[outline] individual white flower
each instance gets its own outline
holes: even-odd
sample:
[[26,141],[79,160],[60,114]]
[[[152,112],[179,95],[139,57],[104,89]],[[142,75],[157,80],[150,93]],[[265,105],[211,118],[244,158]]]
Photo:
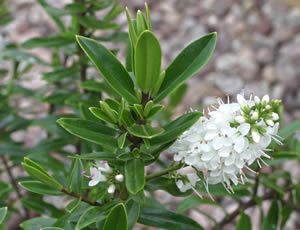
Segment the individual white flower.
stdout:
[[236,116],[235,119],[236,122],[240,123],[244,123],[245,122],[245,118],[242,116]]
[[254,101],[256,105],[260,104],[260,98],[257,96],[255,96],[254,99]]
[[112,170],[109,165],[107,161],[98,161],[97,159],[96,164],[96,165],[100,171],[107,173],[111,173],[112,171]]
[[265,103],[269,103],[270,99],[268,94],[267,93],[264,97],[263,95],[262,102]]
[[273,120],[267,120],[266,123],[270,126],[274,126],[274,124]]
[[237,102],[241,105],[247,104],[247,102],[244,97],[243,95],[239,94],[237,94]]
[[102,174],[100,170],[97,169],[99,168],[91,167],[90,170],[90,174],[89,178],[91,179],[89,182],[89,186],[94,186],[98,184],[99,182],[103,182],[107,180],[107,178]]
[[119,174],[115,176],[115,179],[119,182],[123,182],[124,180],[124,176],[121,174]]
[[254,142],[259,143],[260,141],[260,135],[258,131],[256,130],[258,129],[252,129],[251,132],[252,138]]
[[259,117],[259,115],[257,111],[254,111],[251,117],[252,120],[257,120]]
[[276,121],[279,120],[279,115],[277,113],[273,112],[272,113],[272,120]]
[[186,173],[187,179],[183,180],[180,180],[182,179],[176,181],[176,184],[180,191],[182,192],[186,192],[188,190],[193,188],[200,179],[195,173],[188,173],[187,175]]
[[113,184],[112,184],[108,187],[107,191],[109,194],[113,194],[115,192],[116,186]]

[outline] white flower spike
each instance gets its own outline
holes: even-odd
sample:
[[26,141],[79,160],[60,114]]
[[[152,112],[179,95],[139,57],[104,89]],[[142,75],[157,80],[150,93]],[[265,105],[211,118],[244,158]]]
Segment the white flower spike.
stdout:
[[[256,161],[260,168],[266,162],[261,157],[272,158],[264,152],[271,150],[267,149],[272,139],[280,144],[282,139],[277,135],[279,123],[275,122],[279,119],[273,111],[281,102],[276,100],[269,104],[269,96],[265,95],[261,101],[256,95],[253,99],[246,100],[240,93],[237,97],[238,103],[229,103],[225,104],[221,99],[216,100],[220,106],[215,106],[213,111],[209,111],[207,115],[202,117],[188,130],[181,135],[169,149],[169,152],[174,154],[174,161],[181,161],[203,175],[205,180],[202,180],[209,195],[208,186],[210,184],[222,183],[226,190],[233,193],[232,184],[244,183],[247,179],[243,169],[247,169],[251,172],[255,173],[249,166]],[[178,179],[175,183],[182,193],[192,188],[198,194],[195,188],[196,182],[200,180],[196,171],[195,173],[187,174],[187,179]],[[265,110],[266,104],[270,106],[269,110]]]

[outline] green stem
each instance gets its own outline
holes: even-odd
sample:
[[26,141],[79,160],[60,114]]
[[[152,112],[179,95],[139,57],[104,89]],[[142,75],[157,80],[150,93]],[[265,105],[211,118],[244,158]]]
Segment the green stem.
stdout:
[[148,180],[158,177],[162,176],[169,173],[170,172],[177,170],[183,167],[185,165],[182,163],[179,164],[169,168],[167,168],[158,172],[151,174],[147,176],[146,175],[146,180]]

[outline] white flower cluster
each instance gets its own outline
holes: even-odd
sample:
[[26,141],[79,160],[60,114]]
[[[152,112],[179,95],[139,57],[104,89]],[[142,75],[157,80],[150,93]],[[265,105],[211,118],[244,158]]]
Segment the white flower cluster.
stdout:
[[198,180],[199,171],[203,176],[203,182],[208,192],[208,184],[213,184],[222,183],[228,192],[233,192],[232,188],[230,184],[244,183],[245,176],[243,169],[245,168],[255,173],[249,166],[256,161],[260,168],[262,163],[266,164],[262,157],[271,158],[265,151],[272,151],[267,148],[272,139],[281,144],[281,138],[277,135],[279,123],[279,118],[278,114],[273,112],[276,107],[280,104],[280,100],[274,100],[270,102],[269,96],[265,95],[261,100],[257,97],[246,100],[241,94],[237,94],[237,99],[238,103],[229,103],[225,104],[221,99],[218,99],[218,107],[213,106],[214,110],[208,112],[206,116],[202,116],[189,130],[185,131],[169,149],[169,152],[174,153],[174,161],[181,161],[195,170],[194,176],[188,175],[183,179],[177,179],[176,183],[178,188],[183,192],[191,188],[195,191],[195,185]]
[[[86,176],[90,179],[89,184],[89,186],[96,186],[99,182],[103,182],[107,181],[110,176],[113,172],[112,168],[109,165],[107,161],[97,161],[99,160],[95,161],[94,167],[90,167],[90,176]],[[112,194],[114,193],[116,188],[115,184],[112,183],[108,188],[108,193]],[[115,176],[115,181],[121,182],[124,180],[124,176],[121,174],[119,174]],[[85,171],[84,170],[81,174],[83,175],[87,172]]]

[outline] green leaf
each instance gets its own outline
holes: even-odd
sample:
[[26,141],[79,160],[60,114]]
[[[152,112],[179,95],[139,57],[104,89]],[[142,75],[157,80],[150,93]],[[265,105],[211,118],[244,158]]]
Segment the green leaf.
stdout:
[[55,223],[56,219],[52,218],[36,217],[37,218],[32,218],[28,220],[19,225],[25,230],[39,230],[44,227],[50,227]]
[[85,160],[99,160],[112,162],[116,160],[116,157],[117,155],[113,153],[103,152],[93,152],[93,153],[78,155],[74,156],[70,156],[68,157],[73,158]]
[[68,188],[68,192],[72,192],[73,191],[79,194],[81,193],[81,187],[83,183],[83,177],[81,174],[84,168],[83,169],[83,165],[80,159],[73,159],[70,172],[69,175]]
[[214,205],[218,205],[218,204],[210,199],[206,198],[203,198],[203,199],[198,196],[189,196],[179,203],[178,207],[176,211],[176,212],[181,213],[182,213],[187,210],[191,209],[202,204]]
[[70,133],[85,140],[89,141],[93,143],[105,146],[111,149],[115,149],[117,146],[117,142],[115,138],[114,139],[115,131],[115,130],[106,126],[90,121],[86,120],[69,118],[62,118],[56,121],[65,129]]
[[296,188],[295,187],[296,190],[296,201],[297,205],[300,205],[300,182],[295,186]]
[[44,0],[37,0],[40,5],[44,8],[47,13],[53,20],[57,25],[61,31],[65,31],[65,27],[59,16],[63,15],[64,13],[64,12],[57,8],[55,8],[50,5]]
[[129,11],[127,7],[126,8],[126,13],[128,24],[129,35],[132,47],[136,47],[135,46],[137,40],[137,36],[135,28],[131,17]]
[[117,141],[118,141],[118,145],[120,149],[123,149],[126,139],[128,133],[126,133],[128,132],[124,133],[119,137]]
[[185,94],[187,90],[188,85],[185,83],[184,83],[175,90],[174,91],[170,96],[169,105],[174,108],[181,103],[182,99],[183,99]]
[[135,50],[135,76],[137,85],[141,88],[144,93],[148,93],[150,89],[154,88],[154,87],[158,80],[160,73],[161,63],[161,59],[162,53],[159,41],[151,31],[144,31],[138,38]]
[[32,166],[25,163],[22,163],[21,165],[30,176],[40,181],[46,185],[47,185],[52,188],[59,190],[61,190],[63,186],[55,179],[47,173],[46,175],[43,171],[42,171],[37,168],[32,167]]
[[154,106],[146,117],[148,119],[152,118],[154,116],[160,112],[164,107],[163,105],[157,105],[159,106]]
[[191,127],[194,123],[198,121],[202,113],[198,112],[192,112],[184,115],[174,121],[170,122],[169,124],[164,127],[165,131],[165,132],[158,136],[150,140],[150,143],[153,145],[165,144],[174,140],[179,136],[185,131]]
[[80,86],[80,87],[89,91],[98,92],[100,93],[105,92],[110,95],[116,97],[120,96],[113,90],[113,89],[103,82],[98,82],[94,80],[86,80],[88,81],[84,81]]
[[113,207],[107,217],[104,224],[103,230],[127,230],[128,228],[128,219],[126,211],[126,209],[123,203],[120,203]]
[[159,135],[164,132],[164,129],[160,128],[154,128],[148,125],[141,125],[135,124],[132,126],[127,128],[128,132],[133,135],[138,137],[150,139],[155,137]]
[[84,13],[87,9],[83,4],[79,3],[68,3],[70,4],[66,4],[64,7],[64,11],[65,10],[73,14]]
[[55,227],[46,227],[44,228],[39,229],[41,230],[65,230],[63,228]]
[[22,47],[27,49],[38,48],[55,48],[65,46],[70,44],[74,42],[74,38],[73,37],[55,36],[50,36],[48,37],[41,37],[33,38],[27,41],[22,44]]
[[61,66],[56,68],[51,72],[45,73],[43,76],[43,80],[45,80],[49,82],[56,82],[66,78],[74,78],[79,77],[79,71],[78,67],[74,66],[70,67],[65,67]]
[[166,75],[163,82],[157,95],[154,99],[154,103],[158,103],[160,102],[183,83],[195,74],[207,63],[211,56],[215,48],[217,35],[216,33],[211,33],[193,42],[184,49],[166,69]]
[[0,210],[0,226],[2,224],[6,216],[7,212],[7,207],[1,207]]
[[92,114],[99,119],[104,121],[105,122],[115,125],[115,123],[102,109],[95,107],[90,107],[89,109]]
[[118,159],[124,161],[126,161],[134,159],[134,157],[132,153],[130,152],[125,152],[127,153],[123,153],[117,156]]
[[241,211],[240,218],[238,224],[236,226],[235,230],[251,230],[252,228],[251,220],[249,216],[243,213],[245,212]]
[[130,193],[135,194],[141,190],[142,189],[143,189],[145,183],[144,170],[144,161],[141,159],[132,159],[134,160],[130,160],[126,161],[125,166],[125,180],[127,189]]
[[10,49],[6,49],[2,51],[1,52],[1,57],[4,59],[9,60],[13,60],[21,62],[25,62],[31,64],[50,65],[43,60],[37,57],[32,54],[25,52],[19,49],[10,48],[12,49]]
[[140,10],[138,10],[136,16],[136,20],[137,34],[139,35],[147,29],[147,25],[143,14]]
[[153,101],[151,99],[150,102],[149,100],[145,106],[143,116],[146,117],[148,116],[151,110],[153,105]]
[[150,226],[169,230],[205,230],[198,223],[191,219],[185,216],[178,214],[175,213],[165,209],[157,208],[151,207],[153,208],[148,208],[142,207],[140,212],[140,216],[138,220],[139,223]]
[[300,120],[297,120],[287,126],[279,130],[278,135],[282,137],[283,138],[287,138],[293,134],[298,130],[300,129]]
[[281,221],[280,225],[280,229],[283,230],[284,230],[285,225],[290,217],[293,211],[293,207],[292,207],[288,205],[284,205],[280,210]]
[[134,86],[130,76],[126,70],[123,66],[111,52],[102,45],[94,40],[79,36],[76,36],[77,40],[79,44],[86,54],[91,60],[102,74],[104,78],[112,88],[122,96],[130,103],[138,103],[135,97]]
[[76,225],[76,226],[75,230],[79,230],[84,228],[89,225],[96,222],[104,220],[106,217],[105,213],[103,212],[103,208],[101,207],[91,207],[82,214],[79,219]]
[[128,218],[128,230],[132,230],[134,227],[138,219],[140,211],[140,205],[132,199],[131,199],[127,201],[125,205],[126,207]]
[[118,2],[116,3],[115,3],[109,12],[105,17],[104,20],[108,21],[111,20],[115,19],[115,18],[123,12],[123,8]]
[[81,202],[81,198],[77,198],[79,199],[75,199],[66,206],[65,209],[67,212],[71,213],[79,206]]
[[193,191],[189,190],[185,192],[181,192],[176,185],[175,180],[174,178],[160,177],[158,178],[156,178],[149,180],[145,186],[145,189],[148,191],[163,190],[169,193],[174,196],[186,196],[191,194],[192,192]]
[[271,206],[268,212],[267,216],[265,216],[261,227],[261,230],[276,230],[278,225],[279,215],[279,209],[277,199],[275,198],[272,202]]
[[151,21],[150,14],[148,6],[148,5],[145,1],[145,10],[147,22],[147,26],[148,30],[152,31],[152,26]]

